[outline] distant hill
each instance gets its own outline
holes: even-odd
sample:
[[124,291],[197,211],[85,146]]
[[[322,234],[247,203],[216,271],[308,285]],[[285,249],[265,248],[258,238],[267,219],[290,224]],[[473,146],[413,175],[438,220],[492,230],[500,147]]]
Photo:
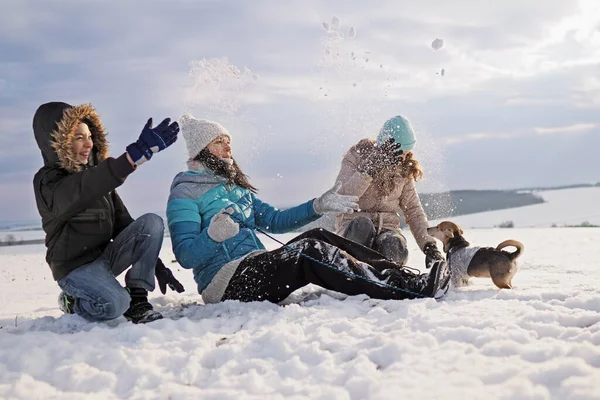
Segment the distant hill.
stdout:
[[[520,207],[544,202],[543,198],[528,190],[520,189],[518,190],[461,190],[437,193],[425,193],[419,195],[428,220],[432,220],[482,212],[496,210]],[[318,220],[298,230],[303,231],[318,227],[322,227],[330,230],[334,230],[335,220],[335,215],[326,215]]]
[[430,220],[475,213],[495,210],[519,207],[534,204],[543,203],[544,201],[541,197],[532,192],[522,191],[472,190],[460,190],[440,193],[428,193],[420,195],[424,210]]
[[519,189],[515,189],[515,191],[539,191],[558,190],[578,188],[595,187],[600,187],[600,182],[595,183],[575,184],[568,185],[556,186],[534,187],[523,188]]

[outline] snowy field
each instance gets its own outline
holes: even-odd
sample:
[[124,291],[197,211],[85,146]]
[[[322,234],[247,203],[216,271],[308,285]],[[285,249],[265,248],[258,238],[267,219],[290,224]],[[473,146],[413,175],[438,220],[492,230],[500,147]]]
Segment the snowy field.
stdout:
[[[285,307],[266,303],[203,305],[195,290],[191,272],[169,263],[173,258],[168,239],[160,255],[187,287],[184,294],[153,292],[151,302],[169,318],[146,325],[133,325],[123,318],[107,323],[89,323],[75,315],[61,315],[55,302],[59,291],[43,261],[44,245],[0,247],[0,399],[15,399],[395,399],[400,398],[449,399],[600,399],[600,254],[600,228],[539,228],[535,229],[467,229],[466,236],[475,245],[494,245],[507,238],[521,239],[526,248],[511,290],[497,290],[488,279],[475,279],[469,287],[454,290],[441,301],[426,299],[403,301],[381,301],[359,296],[344,299],[321,293],[313,286],[291,298]],[[412,255],[410,265],[422,266],[423,260],[409,234]],[[264,243],[271,248],[279,245],[265,237]],[[298,301],[310,293],[309,300]]]

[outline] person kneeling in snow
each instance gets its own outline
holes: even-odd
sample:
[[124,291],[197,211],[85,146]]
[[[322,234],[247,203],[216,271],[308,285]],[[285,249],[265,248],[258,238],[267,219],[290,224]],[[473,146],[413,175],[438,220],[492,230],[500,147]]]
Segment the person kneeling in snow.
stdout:
[[427,234],[428,222],[416,189],[415,182],[423,177],[423,171],[418,161],[414,158],[413,149],[416,143],[416,135],[409,120],[401,115],[397,115],[384,123],[376,139],[363,139],[349,149],[343,159],[337,180],[342,182],[341,194],[358,196],[360,212],[339,214],[336,218],[336,233],[344,237],[380,252],[389,259],[401,264],[406,264],[408,257],[407,243],[400,227],[401,220],[400,212],[409,227],[415,240],[426,256],[426,264],[430,264],[444,259],[437,247],[435,239]]
[[[137,141],[127,146],[126,152],[116,159],[108,156],[108,145],[105,131],[98,115],[90,104],[74,106],[60,102],[50,102],[40,106],[33,117],[33,130],[45,164],[36,174],[33,181],[37,207],[41,216],[47,250],[46,259],[60,288],[59,307],[64,313],[75,313],[91,321],[110,320],[123,315],[134,323],[143,323],[163,318],[148,301],[148,290],[153,291],[155,274],[164,295],[167,286],[181,293],[184,289],[158,257],[164,234],[163,220],[155,214],[146,214],[134,221],[115,190],[141,164],[151,158],[153,153],[160,151],[171,145],[177,138],[179,126],[167,119],[153,129],[151,118],[142,131]],[[131,266],[125,277],[126,288],[122,287],[115,277]]]
[[350,295],[365,294],[373,298],[388,299],[403,299],[419,297],[441,297],[447,290],[450,276],[446,262],[436,263],[428,273],[416,274],[410,269],[387,259],[377,252],[322,229],[315,229],[305,232],[278,249],[268,252],[255,233],[256,228],[278,234],[289,232],[317,219],[325,212],[352,212],[357,206],[357,197],[338,194],[339,184],[319,197],[287,210],[278,210],[256,197],[256,188],[252,186],[232,157],[231,136],[225,128],[216,122],[196,119],[186,114],[179,120],[189,155],[188,170],[177,174],[173,181],[167,207],[167,218],[174,254],[182,267],[193,270],[198,290],[206,304],[227,300],[280,302],[297,289],[312,283],[327,289]]

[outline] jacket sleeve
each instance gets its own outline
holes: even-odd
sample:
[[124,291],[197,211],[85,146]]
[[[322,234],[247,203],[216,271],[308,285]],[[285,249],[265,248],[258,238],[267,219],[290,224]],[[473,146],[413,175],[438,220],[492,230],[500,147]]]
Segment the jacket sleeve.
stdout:
[[252,193],[252,199],[254,212],[255,222],[258,228],[277,234],[290,232],[318,219],[322,216],[315,212],[313,206],[314,199],[294,207],[284,210],[279,210],[267,203],[262,201]]
[[435,243],[435,239],[427,234],[428,221],[425,213],[417,193],[415,184],[413,180],[409,180],[404,186],[399,201],[399,205],[404,215],[405,220],[411,231],[420,249],[423,249],[427,243]]
[[101,162],[95,167],[76,173],[66,175],[52,171],[45,175],[39,184],[39,191],[43,202],[48,211],[56,218],[60,220],[68,220],[73,216],[85,210],[90,202],[97,200],[106,195],[124,182],[127,176],[135,171],[124,154],[118,158],[109,158]]
[[350,150],[343,158],[340,170],[336,179],[336,182],[341,180],[342,186],[338,194],[347,195],[352,195],[360,197],[364,194],[372,182],[373,178],[367,174],[358,171],[357,166],[360,160],[359,157]]
[[169,200],[167,206],[167,221],[171,239],[173,252],[178,262],[183,268],[190,269],[206,264],[214,256],[221,245],[210,238],[207,233],[208,228],[201,230],[202,223],[202,219],[198,205],[196,201],[190,198],[176,198]]
[[134,221],[127,209],[122,200],[116,191],[113,191],[112,194],[115,211],[115,227],[113,233],[113,239],[119,234],[128,226]]

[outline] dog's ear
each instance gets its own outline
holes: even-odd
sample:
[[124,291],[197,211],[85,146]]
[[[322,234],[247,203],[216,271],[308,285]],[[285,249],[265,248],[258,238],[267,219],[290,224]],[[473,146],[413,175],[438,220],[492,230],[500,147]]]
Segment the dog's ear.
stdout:
[[452,229],[451,228],[448,228],[444,229],[444,235],[449,238],[454,238],[454,233]]

